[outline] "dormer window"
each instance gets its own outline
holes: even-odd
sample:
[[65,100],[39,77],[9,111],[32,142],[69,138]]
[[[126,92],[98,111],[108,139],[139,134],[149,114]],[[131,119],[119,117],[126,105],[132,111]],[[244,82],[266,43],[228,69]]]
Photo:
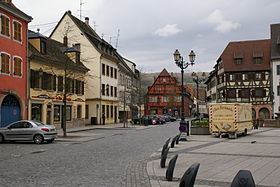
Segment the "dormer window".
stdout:
[[41,40],[40,47],[40,51],[42,54],[46,54],[46,41]]
[[242,52],[237,52],[239,51],[235,52],[234,53],[234,58],[236,65],[238,65],[242,64],[243,60],[243,56]]
[[254,64],[261,64],[262,63],[263,53],[261,50],[257,50],[253,52]]

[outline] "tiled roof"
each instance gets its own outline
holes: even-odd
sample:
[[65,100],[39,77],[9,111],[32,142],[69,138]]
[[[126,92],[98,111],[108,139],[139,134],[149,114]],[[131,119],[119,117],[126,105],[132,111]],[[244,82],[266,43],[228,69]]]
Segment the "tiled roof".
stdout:
[[[225,49],[219,59],[220,60],[222,60],[224,69],[226,71],[244,71],[265,70],[269,70],[270,68],[270,40],[268,39],[266,40],[258,40],[248,41],[230,42]],[[258,56],[262,57],[262,63],[260,64],[255,64],[254,61],[254,57],[256,57]],[[237,64],[235,60],[235,58],[242,58],[242,62],[241,64]]]
[[12,14],[17,17],[26,21],[27,22],[31,22],[32,18],[32,17],[26,14],[17,8],[13,3],[9,3],[1,1],[0,2],[0,9],[4,10]]
[[[31,43],[29,43],[28,48],[30,55],[29,53],[31,59],[34,58],[40,59],[44,61],[47,61],[51,66],[51,64],[59,66],[61,66],[62,68],[63,64],[61,63],[65,62],[69,63],[70,66],[68,67],[77,68],[82,71],[88,71],[88,68],[85,67],[81,61],[79,64],[74,63],[73,61],[69,59],[67,55],[64,54],[62,50],[66,47],[61,43],[44,36],[44,40],[46,43],[46,54],[44,54],[40,52],[35,48],[33,46]],[[33,31],[29,31],[29,35],[30,33],[33,37],[35,35]],[[38,38],[42,38],[43,35],[39,34],[41,35],[38,34]]]

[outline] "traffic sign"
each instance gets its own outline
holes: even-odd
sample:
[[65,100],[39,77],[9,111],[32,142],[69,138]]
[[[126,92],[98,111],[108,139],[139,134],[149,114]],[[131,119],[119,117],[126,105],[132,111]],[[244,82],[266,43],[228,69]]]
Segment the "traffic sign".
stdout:
[[182,125],[179,126],[179,131],[182,132],[186,132],[186,126]]

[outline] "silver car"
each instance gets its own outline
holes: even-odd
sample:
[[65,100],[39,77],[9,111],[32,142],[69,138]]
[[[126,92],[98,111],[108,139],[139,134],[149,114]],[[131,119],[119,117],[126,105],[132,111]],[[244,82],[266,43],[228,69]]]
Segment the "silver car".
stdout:
[[22,120],[13,123],[5,127],[1,128],[0,129],[0,143],[2,143],[7,140],[8,141],[17,141],[19,140],[24,141],[33,140],[35,144],[40,144],[44,142],[45,141],[49,143],[53,142],[57,136],[57,133],[55,127],[51,125],[46,125],[36,121],[26,120]]

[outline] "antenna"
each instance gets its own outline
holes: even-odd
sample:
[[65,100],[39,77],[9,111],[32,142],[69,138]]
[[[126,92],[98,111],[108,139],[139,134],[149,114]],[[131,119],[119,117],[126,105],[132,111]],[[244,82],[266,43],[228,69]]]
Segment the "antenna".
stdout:
[[80,13],[80,20],[82,20],[82,5],[86,3],[81,2],[83,1],[81,0],[80,1],[80,11],[79,9]]
[[118,32],[116,40],[116,44],[115,48],[117,49],[118,45],[118,43],[120,35],[120,29],[118,29]]

